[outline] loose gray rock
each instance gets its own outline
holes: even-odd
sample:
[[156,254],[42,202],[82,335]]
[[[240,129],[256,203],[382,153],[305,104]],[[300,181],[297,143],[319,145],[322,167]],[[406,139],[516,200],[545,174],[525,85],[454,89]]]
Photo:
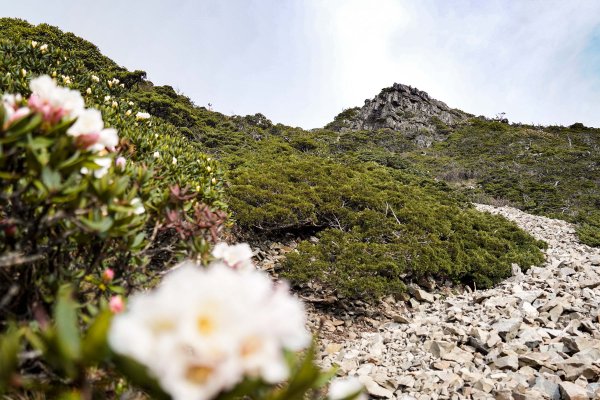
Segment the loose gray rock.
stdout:
[[512,220],[535,237],[548,243],[545,263],[542,267],[526,268],[526,272],[510,278],[489,290],[478,290],[455,294],[443,293],[437,295],[416,287],[412,287],[411,307],[406,311],[391,310],[385,314],[395,322],[374,322],[374,332],[355,331],[356,335],[337,346],[323,347],[321,364],[325,367],[341,364],[342,373],[361,376],[371,396],[413,399],[524,399],[529,400],[600,399],[600,291],[600,263],[593,264],[594,257],[600,257],[600,249],[594,249],[578,243],[574,227],[566,222],[527,214],[514,208],[477,205],[478,210],[500,214]]

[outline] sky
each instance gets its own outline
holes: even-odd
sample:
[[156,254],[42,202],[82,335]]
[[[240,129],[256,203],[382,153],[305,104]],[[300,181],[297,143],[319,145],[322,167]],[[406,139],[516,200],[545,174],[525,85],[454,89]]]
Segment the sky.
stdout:
[[590,0],[487,0],[245,0],[63,0],[59,2],[24,0],[16,1],[0,0],[0,15],[21,18],[36,24],[44,22],[74,33],[96,44],[104,54],[128,69],[143,69],[154,84],[168,84],[188,96],[199,106],[211,104],[214,110],[230,115],[263,114],[273,121],[308,129],[323,126],[345,108],[358,106],[395,82],[414,86],[451,106],[476,115],[491,117],[504,111],[510,121],[545,125],[581,123],[600,128],[600,1]]

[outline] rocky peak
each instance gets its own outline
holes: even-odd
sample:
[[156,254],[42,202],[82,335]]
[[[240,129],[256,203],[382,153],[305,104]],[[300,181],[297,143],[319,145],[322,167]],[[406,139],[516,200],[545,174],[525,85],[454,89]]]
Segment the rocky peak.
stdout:
[[470,115],[459,110],[451,108],[441,101],[431,98],[429,94],[416,88],[402,84],[394,83],[394,85],[384,89],[372,99],[366,99],[363,107],[346,110],[337,116],[333,122],[326,127],[341,132],[347,131],[389,129],[401,132],[408,137],[415,140],[419,146],[428,147],[435,140],[443,140],[448,127],[466,120]]

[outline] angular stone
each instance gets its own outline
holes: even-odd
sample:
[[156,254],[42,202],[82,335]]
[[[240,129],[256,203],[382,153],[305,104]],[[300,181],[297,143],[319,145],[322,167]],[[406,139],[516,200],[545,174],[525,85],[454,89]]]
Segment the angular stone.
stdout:
[[588,349],[593,348],[600,349],[600,340],[583,337],[571,337],[567,336],[567,337],[562,338],[562,341],[569,350],[571,352],[579,352]]
[[454,361],[458,363],[463,364],[468,363],[472,361],[474,357],[472,353],[468,352],[457,347],[455,347],[452,351],[448,352],[441,356],[442,359],[450,361]]
[[540,376],[536,378],[535,384],[533,388],[546,395],[551,400],[560,400],[560,392],[558,383],[552,381]]
[[410,292],[418,301],[432,303],[435,301],[433,294],[427,292],[419,288],[411,287],[409,290]]
[[524,366],[540,367],[545,365],[545,363],[551,356],[547,353],[541,353],[531,352],[526,354],[518,356],[519,365]]
[[589,400],[586,389],[575,384],[570,382],[563,382],[559,384],[560,392],[562,396],[565,400]]
[[559,304],[554,307],[548,312],[551,321],[552,320],[554,322],[558,321],[558,320],[564,311],[563,305]]
[[510,319],[502,319],[491,326],[503,340],[507,342],[513,339],[517,334],[518,330],[522,323],[522,320],[518,318],[514,318]]
[[366,375],[359,375],[358,379],[364,386],[367,392],[372,396],[380,398],[390,398],[388,399],[394,398],[393,392],[389,390],[382,387],[373,380],[370,376]]
[[445,355],[451,352],[457,346],[454,344],[449,342],[439,341],[435,341],[431,343],[431,346],[428,351],[436,357],[441,358]]
[[411,388],[415,385],[415,378],[412,378],[414,377],[407,375],[405,375],[395,380],[397,386],[401,386]]
[[499,358],[494,361],[494,365],[499,369],[505,370],[506,369],[510,370],[515,371],[519,368],[519,360],[517,356],[515,355],[510,355],[503,357]]

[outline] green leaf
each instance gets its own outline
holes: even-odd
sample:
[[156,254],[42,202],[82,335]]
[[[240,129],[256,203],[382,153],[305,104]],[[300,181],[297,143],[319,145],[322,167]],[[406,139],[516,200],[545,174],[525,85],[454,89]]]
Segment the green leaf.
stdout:
[[36,137],[29,141],[29,145],[32,150],[37,150],[50,147],[54,142],[55,141],[50,138],[49,138],[41,136],[36,136]]
[[21,136],[34,130],[40,125],[42,121],[42,117],[38,114],[32,114],[31,116],[23,118],[15,122],[9,129],[6,136],[0,139],[0,143],[10,143],[18,140]]
[[160,400],[165,399],[165,400],[170,398],[162,389],[155,379],[151,378],[146,367],[131,358],[117,354],[115,354],[113,358],[118,369],[129,381],[151,392],[153,396],[151,398]]
[[[306,393],[320,384],[321,372],[314,362],[316,349],[316,339],[306,351],[302,360],[298,362],[292,373],[291,377],[287,385],[271,394],[268,398],[270,400],[302,400],[306,397]],[[296,354],[290,354],[292,359],[296,359]],[[293,364],[296,361],[292,360]]]
[[4,124],[6,116],[6,111],[4,107],[3,102],[0,102],[0,127]]
[[18,354],[20,347],[20,340],[21,334],[14,325],[10,325],[6,333],[0,336],[0,394],[6,391],[8,388],[10,380],[18,365]]
[[83,400],[84,396],[77,390],[69,390],[71,391],[64,392],[59,395],[58,400]]
[[98,314],[89,328],[85,337],[82,343],[82,360],[89,365],[93,365],[103,359],[109,352],[107,341],[108,330],[109,330],[112,318],[112,314],[109,310],[105,310]]
[[80,220],[84,225],[90,229],[99,233],[104,233],[108,231],[112,227],[113,223],[113,219],[110,217],[102,217],[98,220],[92,220],[85,218],[80,218]]
[[143,232],[139,232],[135,237],[130,246],[132,249],[136,249],[137,247],[141,245],[145,237],[145,233]]
[[121,287],[123,286],[113,285],[109,285],[109,290],[110,288],[111,292],[118,294],[125,294],[126,292],[125,288]]
[[80,155],[82,154],[78,151],[76,151],[71,157],[61,163],[58,167],[59,170],[66,169],[76,165],[81,162]]
[[77,315],[77,304],[72,297],[72,289],[68,286],[64,286],[59,289],[58,300],[54,312],[58,346],[60,354],[68,360],[79,360],[81,356],[81,340],[79,334]]
[[61,176],[58,172],[51,169],[47,166],[43,166],[42,173],[41,175],[42,181],[48,190],[48,191],[52,192],[56,191],[60,188],[61,182]]

